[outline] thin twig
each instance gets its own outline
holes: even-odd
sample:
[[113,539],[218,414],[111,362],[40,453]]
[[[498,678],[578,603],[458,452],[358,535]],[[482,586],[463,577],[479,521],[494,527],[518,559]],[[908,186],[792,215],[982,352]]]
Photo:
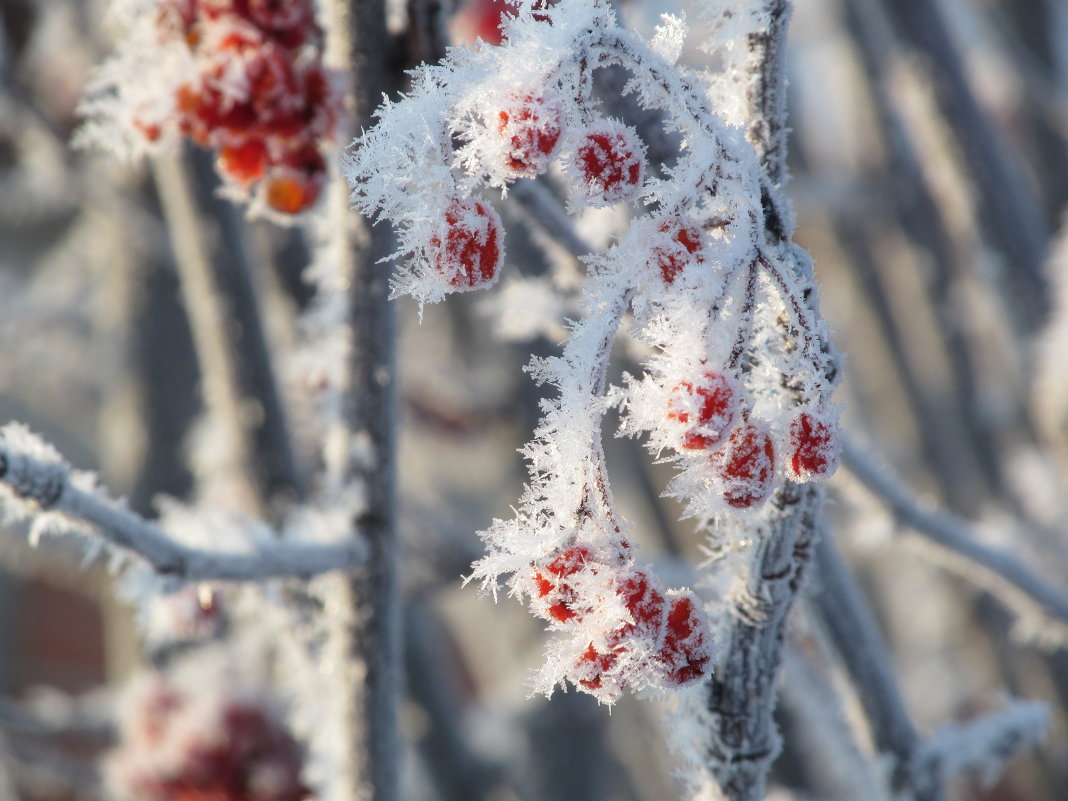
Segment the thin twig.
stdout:
[[920,746],[920,740],[910,719],[893,672],[890,655],[866,600],[852,575],[842,560],[830,536],[823,531],[816,543],[814,561],[818,572],[813,595],[814,606],[854,685],[878,751],[892,757],[891,782],[896,793],[908,792],[915,799],[931,799],[941,796],[931,791],[922,794],[914,784],[913,763]]
[[0,485],[8,490],[0,495],[0,508],[13,517],[39,520],[47,515],[54,515],[77,528],[88,528],[96,538],[141,558],[159,574],[190,581],[210,580],[259,581],[267,578],[305,577],[336,570],[346,570],[367,562],[367,544],[362,540],[354,537],[343,542],[328,544],[298,543],[270,540],[260,543],[258,550],[249,552],[224,552],[191,547],[176,540],[163,530],[97,490],[86,490],[54,451],[16,423],[0,428]]

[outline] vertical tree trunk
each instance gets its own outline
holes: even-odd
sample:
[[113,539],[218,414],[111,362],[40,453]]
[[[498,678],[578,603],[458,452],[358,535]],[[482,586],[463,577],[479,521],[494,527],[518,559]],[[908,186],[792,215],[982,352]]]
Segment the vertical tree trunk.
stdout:
[[[402,679],[401,600],[397,581],[395,459],[395,324],[393,307],[389,302],[389,266],[378,262],[390,253],[392,237],[387,227],[372,227],[349,207],[344,182],[336,180],[330,200],[335,223],[345,238],[342,271],[349,294],[350,363],[341,435],[346,447],[335,464],[326,466],[337,486],[359,481],[366,493],[366,511],[354,524],[370,541],[371,557],[368,566],[344,580],[337,612],[345,617],[340,630],[347,659],[341,678],[346,697],[351,756],[346,795],[361,801],[397,801],[399,797],[399,770],[402,747],[397,725]],[[371,124],[371,115],[389,85],[388,38],[383,0],[338,0],[332,4],[329,22],[332,55],[349,64],[352,90],[348,99],[353,128],[342,139]]]

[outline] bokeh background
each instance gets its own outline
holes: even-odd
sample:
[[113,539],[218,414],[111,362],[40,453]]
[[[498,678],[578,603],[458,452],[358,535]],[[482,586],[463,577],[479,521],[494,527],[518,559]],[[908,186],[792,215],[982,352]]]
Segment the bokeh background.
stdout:
[[[1058,0],[807,0],[797,6],[789,40],[791,195],[798,215],[797,239],[815,258],[825,312],[847,364],[839,396],[850,441],[903,478],[920,505],[947,511],[970,524],[975,538],[1013,553],[1062,588],[1068,582],[1068,231],[1061,232],[1068,193],[1068,6]],[[69,146],[88,70],[109,51],[100,2],[85,0],[0,0],[0,421],[22,420],[146,515],[159,494],[189,499],[210,470],[197,463],[200,375],[152,171]],[[516,344],[495,336],[494,297],[461,296],[422,311],[400,300],[400,479],[408,700],[404,710],[409,798],[631,800],[675,797],[657,704],[627,698],[610,713],[580,693],[527,698],[527,673],[541,661],[542,626],[507,598],[493,604],[460,582],[481,547],[475,534],[519,498],[525,473],[517,451],[534,427],[539,393],[521,369],[531,354],[551,353],[564,329]],[[954,799],[1053,801],[1068,795],[1068,630],[981,588],[962,567],[899,524],[882,500],[844,468],[830,483],[832,529],[878,616],[910,714],[923,734],[998,708],[1008,696],[1045,701],[1054,710],[1046,740],[990,783],[967,778],[952,785]],[[133,613],[117,596],[106,563],[84,564],[78,542],[51,538],[32,549],[22,529],[0,529],[0,799],[106,799],[97,768],[115,738],[114,695],[146,660]],[[819,626],[803,604],[791,629],[780,714],[787,745],[774,773],[773,798],[846,799],[856,788],[825,735],[823,689],[855,723],[857,702],[838,662],[819,647]],[[679,506],[659,496],[670,473],[632,440],[609,440],[608,457],[618,499],[644,555],[666,574],[688,582],[705,556],[691,521],[678,521]],[[258,299],[284,390],[285,360],[311,296],[299,275],[311,247],[301,228],[245,221]],[[533,276],[547,269],[544,251],[522,231],[522,213],[501,205],[510,232],[509,267]],[[644,32],[674,4],[628,0],[619,11]],[[453,34],[469,36],[488,5],[474,0],[460,8]],[[301,407],[289,408],[304,468],[314,468],[315,442],[301,442]],[[713,66],[696,46],[685,55],[696,66]],[[592,237],[604,226],[595,220],[582,222]]]

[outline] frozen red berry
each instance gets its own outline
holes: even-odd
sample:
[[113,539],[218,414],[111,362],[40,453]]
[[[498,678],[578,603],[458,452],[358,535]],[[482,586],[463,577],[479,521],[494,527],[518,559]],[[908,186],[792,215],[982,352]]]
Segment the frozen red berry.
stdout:
[[578,663],[573,670],[573,679],[583,688],[593,691],[601,690],[603,686],[604,674],[610,670],[616,663],[621,649],[614,649],[607,652],[599,652],[591,643],[579,659]]
[[620,634],[628,634],[636,629],[643,633],[655,631],[662,625],[664,613],[665,598],[663,592],[653,583],[645,572],[636,570],[619,585],[618,591],[632,617],[633,623],[620,629]]
[[753,507],[765,501],[772,492],[774,480],[774,448],[770,434],[765,427],[746,423],[733,430],[728,440],[711,458],[724,485],[723,497],[730,506],[741,509]]
[[611,120],[605,120],[586,131],[573,157],[573,168],[577,175],[587,202],[595,206],[605,206],[636,197],[643,181],[645,168],[644,148],[636,132],[630,127]]
[[592,553],[586,546],[574,545],[564,550],[533,575],[536,593],[546,605],[548,616],[562,623],[573,619],[581,619],[581,605],[579,596],[569,578],[585,570],[592,564]]
[[264,176],[268,161],[267,148],[263,141],[256,139],[249,139],[239,144],[223,146],[219,149],[218,164],[219,170],[229,179],[241,185],[248,185],[259,180]]
[[458,290],[472,289],[488,285],[496,280],[503,257],[503,250],[501,246],[501,221],[494,209],[488,204],[473,199],[457,199],[445,210],[441,234],[430,238],[430,259],[434,267],[452,287]]
[[802,412],[791,422],[788,433],[788,459],[787,468],[792,478],[802,481],[814,478],[827,478],[835,472],[840,460],[840,448],[834,427],[810,412]]
[[667,418],[682,426],[681,447],[690,450],[709,449],[717,447],[726,437],[735,420],[737,408],[735,390],[732,382],[725,374],[714,371],[707,371],[695,382],[684,381],[678,384],[673,391],[668,405]]
[[694,223],[675,218],[660,224],[659,233],[664,236],[658,241],[652,252],[652,262],[666,284],[672,284],[680,273],[691,263],[703,263],[704,257],[702,250],[702,230]]
[[521,97],[515,97],[506,109],[500,111],[498,117],[498,130],[505,141],[504,167],[512,178],[533,177],[545,171],[555,152],[561,136],[561,109],[550,95],[536,96],[529,94]]
[[247,17],[283,46],[289,48],[298,47],[314,35],[318,34],[319,30],[315,23],[313,0],[247,0]]
[[707,624],[691,597],[683,595],[672,599],[668,613],[664,642],[660,655],[666,666],[669,681],[676,686],[682,686],[704,677],[712,657]]

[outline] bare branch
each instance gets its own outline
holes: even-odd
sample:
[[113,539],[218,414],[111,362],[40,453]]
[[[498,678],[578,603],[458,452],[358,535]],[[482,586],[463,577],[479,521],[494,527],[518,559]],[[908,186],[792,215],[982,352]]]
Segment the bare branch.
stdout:
[[925,509],[899,479],[886,468],[879,465],[854,443],[843,436],[843,461],[850,471],[871,491],[884,501],[900,521],[955,558],[948,560],[946,566],[1000,598],[1012,608],[1019,610],[1021,606],[1034,608],[1055,620],[1062,632],[1068,621],[1068,593],[1033,570],[1010,553],[981,543],[967,522],[944,511]]
[[940,797],[940,791],[927,785],[922,792],[915,787],[913,767],[920,740],[911,722],[893,671],[890,655],[865,598],[826,532],[822,532],[815,546],[815,561],[819,576],[813,598],[815,608],[855,687],[877,750],[893,758],[891,781],[895,792],[908,792],[915,799]]
[[46,522],[51,515],[63,522],[65,528],[86,529],[99,540],[142,558],[156,573],[188,581],[211,580],[258,581],[269,578],[305,577],[336,570],[348,570],[367,562],[367,545],[360,537],[337,543],[317,544],[267,540],[258,544],[258,550],[247,552],[213,551],[187,546],[97,489],[86,489],[91,483],[87,475],[74,473],[56,451],[19,424],[10,424],[0,429],[0,486],[8,491],[0,493],[0,511],[13,518]]

